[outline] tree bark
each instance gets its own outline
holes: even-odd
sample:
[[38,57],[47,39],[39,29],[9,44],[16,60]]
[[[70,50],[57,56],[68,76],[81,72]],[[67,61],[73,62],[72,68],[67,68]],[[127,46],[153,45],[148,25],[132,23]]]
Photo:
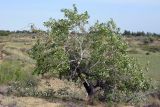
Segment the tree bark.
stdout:
[[94,88],[92,84],[87,82],[86,80],[84,83],[83,81],[83,84],[85,88],[88,95],[88,103],[91,105],[93,105],[94,93]]

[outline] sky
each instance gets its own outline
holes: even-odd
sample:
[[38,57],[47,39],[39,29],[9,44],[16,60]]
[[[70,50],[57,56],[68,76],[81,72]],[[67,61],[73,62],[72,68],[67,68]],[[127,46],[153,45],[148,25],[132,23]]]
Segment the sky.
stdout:
[[0,0],[0,30],[23,30],[28,29],[32,22],[33,23],[35,24],[37,28],[41,29],[45,29],[44,25],[43,27],[43,22],[48,21],[48,19],[52,17],[56,19],[63,18],[63,14],[60,11],[61,9],[66,8],[72,8],[73,3],[74,5],[75,3],[80,12],[87,11],[89,12],[90,18],[89,20],[91,25],[98,20],[101,22],[107,22],[111,17],[116,22],[117,26],[124,30],[124,29],[134,31],[140,31],[151,32],[160,33],[160,0]]

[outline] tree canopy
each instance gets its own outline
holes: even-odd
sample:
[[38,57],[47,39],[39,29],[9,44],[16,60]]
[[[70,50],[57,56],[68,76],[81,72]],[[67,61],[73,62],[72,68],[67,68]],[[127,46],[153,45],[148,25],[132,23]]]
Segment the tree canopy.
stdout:
[[145,78],[141,68],[136,63],[134,59],[129,57],[127,53],[127,44],[123,40],[119,34],[119,30],[116,25],[112,19],[105,23],[101,23],[97,21],[93,26],[87,27],[89,16],[87,11],[83,13],[79,13],[77,8],[74,4],[72,9],[63,9],[60,11],[64,13],[64,18],[59,20],[51,19],[43,24],[48,28],[48,36],[38,40],[36,44],[32,48],[30,53],[31,57],[37,61],[34,73],[39,74],[51,73],[55,76],[57,76],[61,79],[65,79],[69,80],[83,84],[85,89],[91,99],[96,93],[99,93],[98,96],[99,99],[105,101],[111,101],[118,102],[123,101],[127,102],[135,94],[139,92],[143,92],[149,89],[150,85],[148,79]]

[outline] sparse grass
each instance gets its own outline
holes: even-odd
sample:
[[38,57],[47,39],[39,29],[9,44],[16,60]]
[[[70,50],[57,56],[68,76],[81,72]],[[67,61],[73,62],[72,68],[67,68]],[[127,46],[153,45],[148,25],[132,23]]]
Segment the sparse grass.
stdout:
[[7,57],[8,59],[9,61],[9,59],[20,60],[25,62],[32,63],[33,65],[34,61],[25,53],[24,53],[17,49],[13,48],[5,48],[3,49],[3,53],[4,53],[9,56]]
[[13,48],[11,47],[18,49],[24,48],[29,49],[31,48],[34,43],[35,42],[7,42],[6,45],[6,47]]
[[[30,97],[13,97],[15,98],[6,96],[2,99],[2,105],[9,105],[13,104],[17,105],[13,107],[67,107],[65,105],[60,102],[50,102],[43,100],[45,99]],[[5,107],[9,107],[8,106],[5,106]],[[9,106],[10,107],[11,107],[13,106]]]
[[[26,42],[25,38],[21,39],[22,38],[13,37],[7,36],[9,37],[1,37],[1,46],[2,46],[0,50],[2,52],[0,53],[5,55],[0,61],[0,84],[6,84],[12,81],[23,81],[29,79],[33,79],[33,76],[31,74],[33,70],[34,65],[34,61],[30,58],[26,52],[27,51],[22,51],[25,49],[26,50],[32,47],[30,46],[32,45],[27,45],[23,42],[22,42],[24,39]],[[20,40],[22,40],[21,42],[16,42],[12,41],[15,39]],[[29,39],[26,40],[29,41]],[[22,49],[23,47],[23,50]]]
[[156,46],[144,45],[146,46],[141,46],[142,50],[150,52],[155,52],[153,53],[160,52],[160,46]]
[[[37,85],[34,85],[34,81],[26,81],[26,82],[22,84],[18,82],[15,82],[10,85],[9,94],[9,95],[13,95],[17,97],[34,97],[34,99],[39,99],[39,98],[43,99],[47,101],[54,102],[52,101],[57,102],[61,101],[63,104],[65,101],[66,105],[67,103],[71,103],[75,105],[80,104],[83,106],[85,105],[85,100],[80,97],[83,95],[78,94],[82,91],[78,90],[73,90],[73,88],[79,89],[78,88],[74,86],[74,84],[70,82],[70,87],[69,86],[69,84],[65,84],[65,82],[61,80],[55,79],[50,82],[55,84],[52,84],[58,86],[59,83],[59,81],[61,86],[62,84],[64,85],[60,87],[56,87],[56,89],[51,86],[47,86],[47,84],[43,84],[43,87],[42,85],[40,89],[39,86],[39,82],[38,84],[38,88]],[[46,80],[41,79],[44,81]],[[78,107],[80,106],[75,106]],[[68,87],[66,87],[67,85]]]
[[141,52],[136,48],[130,48],[129,50],[128,48],[128,53],[131,54],[139,54]]
[[14,81],[23,81],[28,79],[32,79],[33,78],[31,74],[31,72],[26,72],[28,71],[24,70],[21,63],[17,61],[5,61],[1,63],[0,68],[0,84],[7,84]]
[[131,54],[131,56],[132,56],[138,60],[138,62],[143,66],[141,67],[145,67],[145,66],[149,68],[148,72],[149,71],[148,73],[147,71],[147,75],[152,78],[152,79],[160,82],[160,77],[159,79],[160,75],[160,53],[151,53],[150,55],[140,54]]
[[[131,56],[137,59],[138,63],[140,63],[140,66],[141,64],[143,68],[146,67],[148,68],[148,72],[146,72],[147,76],[152,78],[154,80],[158,82],[159,85],[160,83],[160,77],[159,79],[160,75],[160,41],[158,41],[158,37],[155,37],[149,38],[149,42],[146,44],[143,43],[145,39],[145,37],[132,37],[127,39],[130,39],[126,41],[128,41],[130,45],[129,52],[130,56]],[[131,53],[130,51],[131,49]],[[148,38],[147,39],[148,41]],[[151,39],[153,40],[150,40]]]

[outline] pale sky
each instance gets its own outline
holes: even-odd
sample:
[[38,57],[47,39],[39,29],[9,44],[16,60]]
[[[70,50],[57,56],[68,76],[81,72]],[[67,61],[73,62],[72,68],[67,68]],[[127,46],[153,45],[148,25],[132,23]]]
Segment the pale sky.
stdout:
[[101,22],[105,22],[111,18],[113,18],[117,24],[117,26],[121,28],[123,30],[125,29],[133,31],[138,31],[153,32],[160,33],[160,0],[57,0],[6,0],[0,0],[0,29],[7,30],[23,30],[29,28],[29,23],[33,23],[39,28],[44,29],[43,22],[47,21],[50,17],[58,19],[63,17],[62,12],[61,14],[60,9],[65,8],[72,8],[72,5],[75,4],[81,12],[87,10],[90,16],[90,24],[93,24],[97,19]]

